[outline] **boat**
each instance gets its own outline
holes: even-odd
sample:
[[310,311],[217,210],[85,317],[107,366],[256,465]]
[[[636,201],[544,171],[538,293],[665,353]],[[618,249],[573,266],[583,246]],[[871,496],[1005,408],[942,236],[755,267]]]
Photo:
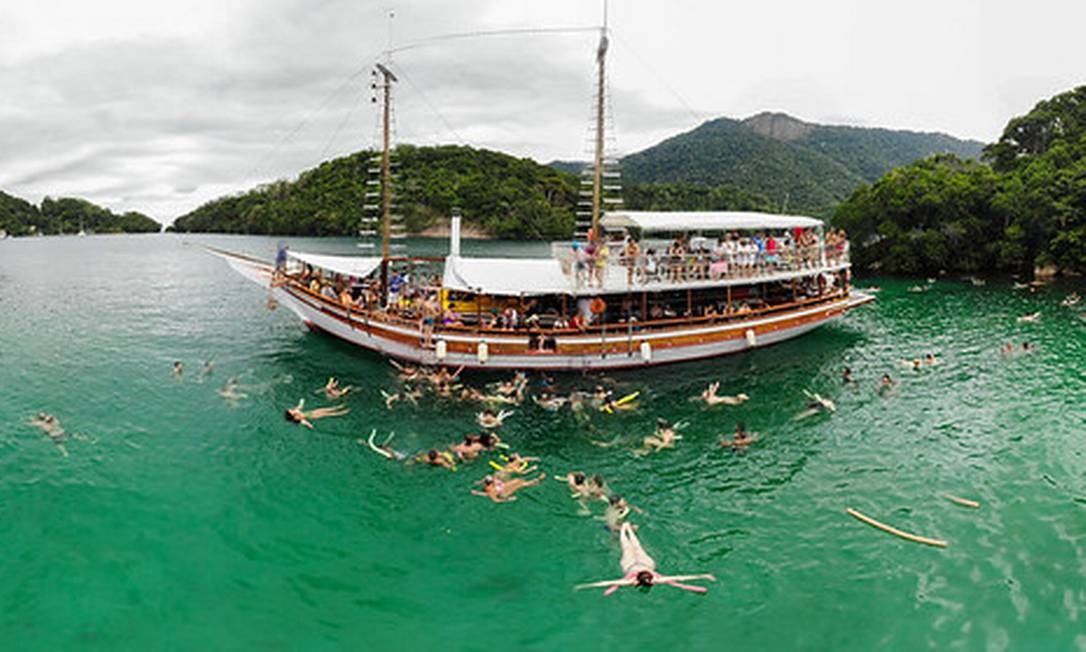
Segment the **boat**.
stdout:
[[745,212],[659,212],[626,210],[606,192],[615,189],[613,165],[604,154],[604,70],[608,41],[604,26],[597,51],[595,158],[585,180],[583,219],[572,241],[552,243],[550,257],[516,258],[463,256],[460,245],[461,218],[457,210],[451,215],[449,253],[444,257],[415,257],[391,253],[397,232],[392,207],[388,118],[395,75],[387,65],[377,64],[374,87],[384,97],[384,142],[373,192],[367,193],[380,217],[366,226],[365,233],[381,235],[380,255],[348,256],[281,250],[274,263],[209,247],[239,273],[269,290],[269,307],[284,306],[310,327],[387,357],[417,364],[517,370],[592,370],[641,367],[695,360],[742,352],[788,340],[843,317],[849,310],[874,300],[873,295],[852,289],[847,238],[812,217]]

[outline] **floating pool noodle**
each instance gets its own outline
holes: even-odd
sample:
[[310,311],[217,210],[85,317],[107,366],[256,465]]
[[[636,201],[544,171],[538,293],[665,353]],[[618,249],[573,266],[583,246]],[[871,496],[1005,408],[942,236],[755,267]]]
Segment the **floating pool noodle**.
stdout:
[[943,540],[934,539],[912,534],[882,523],[863,514],[852,508],[847,508],[846,512],[853,517],[874,527],[909,541],[931,546],[944,548],[948,546],[947,542]]
[[942,494],[946,499],[956,504],[976,509],[981,507],[979,502],[963,498],[949,494]]

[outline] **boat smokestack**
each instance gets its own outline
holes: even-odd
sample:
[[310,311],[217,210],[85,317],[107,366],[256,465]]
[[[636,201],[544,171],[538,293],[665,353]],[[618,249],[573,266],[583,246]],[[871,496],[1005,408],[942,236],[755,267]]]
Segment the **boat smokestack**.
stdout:
[[461,248],[461,216],[459,208],[454,207],[452,211],[450,229],[450,248],[449,255],[455,257],[459,257]]

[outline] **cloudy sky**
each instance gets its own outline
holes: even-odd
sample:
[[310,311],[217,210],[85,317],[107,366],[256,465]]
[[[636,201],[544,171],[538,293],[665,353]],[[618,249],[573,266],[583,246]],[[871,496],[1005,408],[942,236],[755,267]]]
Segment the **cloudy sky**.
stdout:
[[[278,178],[289,178],[322,160],[376,144],[376,111],[368,90],[370,65],[389,44],[401,48],[391,60],[402,81],[396,89],[396,139],[406,143],[469,143],[542,160],[586,157],[596,35],[578,32],[421,41],[440,35],[525,28],[584,27],[600,24],[601,4],[590,0],[170,0],[0,0],[0,189],[38,203],[43,196],[81,196],[116,210],[141,210],[166,223],[209,199]],[[915,0],[907,3],[864,0],[697,0],[611,0],[612,51],[610,80],[617,152],[630,153],[714,116],[744,117],[763,110],[779,110],[810,121],[943,132],[990,142],[1009,118],[1029,110],[1037,100],[1084,83],[1086,56],[1078,32],[1086,20],[1086,3],[1057,0]]]

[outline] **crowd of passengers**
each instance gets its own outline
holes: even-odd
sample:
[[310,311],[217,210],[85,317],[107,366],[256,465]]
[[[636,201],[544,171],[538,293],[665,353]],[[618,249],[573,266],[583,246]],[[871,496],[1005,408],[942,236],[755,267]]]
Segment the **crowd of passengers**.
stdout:
[[[723,299],[701,300],[688,308],[674,303],[654,301],[643,315],[641,304],[626,298],[610,306],[603,297],[581,297],[570,306],[571,313],[541,303],[538,299],[527,298],[517,303],[462,314],[450,307],[443,308],[436,276],[399,271],[389,275],[389,301],[384,313],[416,323],[427,342],[436,328],[479,327],[490,330],[519,331],[557,330],[580,331],[606,323],[623,324],[681,318],[727,318],[749,314],[770,307],[771,303],[756,294],[729,301]],[[299,273],[289,277],[311,291],[352,310],[379,309],[380,285],[376,278],[358,279],[336,273],[325,273],[306,264]],[[819,297],[835,283],[836,277],[830,275],[820,281],[813,277],[800,280],[797,290],[800,297]],[[782,296],[790,295],[790,286],[781,283]]]
[[[680,236],[661,249],[648,248],[643,251],[640,243],[629,234],[619,241],[582,244],[576,241],[572,244],[573,270],[578,286],[604,287],[608,266],[615,263],[625,268],[627,284],[646,284],[655,282],[678,283],[689,281],[755,277],[783,270],[811,269],[821,264],[822,249],[816,230],[796,228],[783,233],[779,236],[763,233],[741,236],[731,233],[720,239]],[[833,265],[844,260],[848,250],[848,241],[844,230],[829,229],[825,237],[826,263]]]

